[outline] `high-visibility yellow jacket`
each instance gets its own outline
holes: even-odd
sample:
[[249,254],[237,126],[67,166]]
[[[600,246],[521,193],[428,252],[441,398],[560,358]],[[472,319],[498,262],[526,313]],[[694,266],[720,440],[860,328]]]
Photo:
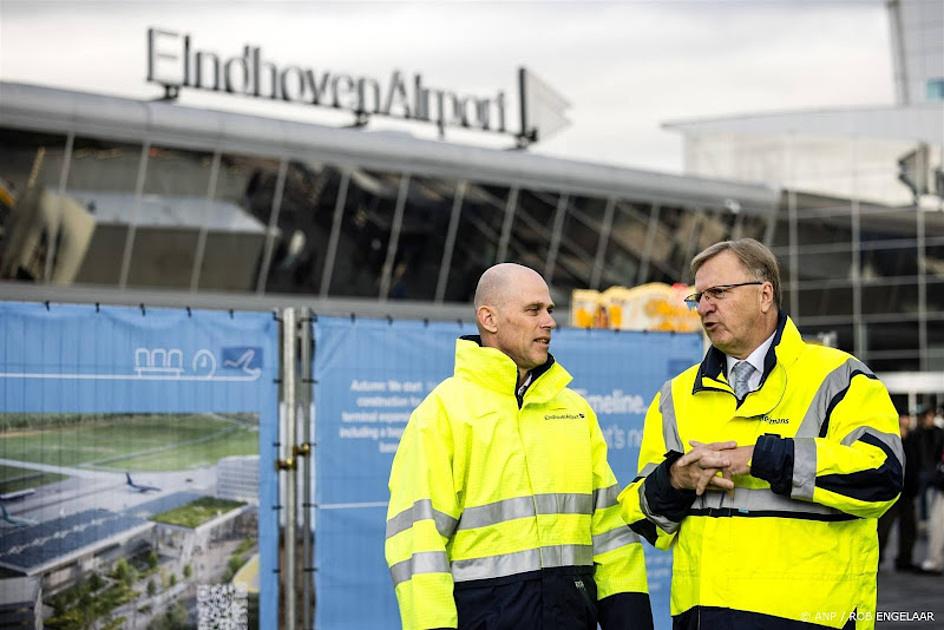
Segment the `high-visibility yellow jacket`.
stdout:
[[[620,496],[623,516],[633,529],[662,549],[673,549],[672,615],[718,615],[717,608],[765,615],[841,628],[855,611],[856,628],[873,628],[876,605],[877,536],[876,520],[896,499],[902,484],[903,457],[896,412],[884,386],[862,362],[839,350],[805,343],[791,320],[781,314],[759,389],[738,402],[725,377],[725,355],[711,347],[704,360],[667,382],[655,397],[647,413],[639,461],[639,476]],[[696,499],[694,491],[679,491],[669,485],[668,468],[694,441],[706,443],[733,440],[740,446],[755,445],[750,473],[736,477],[733,494],[712,490]]]
[[[535,578],[554,568],[574,567],[585,571],[595,583],[597,601],[619,593],[643,594],[648,619],[637,627],[651,627],[643,553],[639,539],[621,519],[617,499],[619,488],[607,460],[605,442],[593,411],[582,397],[566,387],[572,376],[554,360],[532,372],[533,380],[520,400],[516,395],[517,368],[511,359],[495,348],[481,347],[475,337],[458,339],[454,376],[440,383],[413,412],[395,455],[389,481],[390,494],[385,549],[398,600],[404,629],[456,628],[463,613],[456,606],[462,585],[506,584],[516,579]],[[581,580],[570,579],[570,588],[581,590],[590,607],[592,590]],[[526,627],[529,622],[523,618],[520,626],[504,620],[502,627]],[[543,593],[549,601],[559,595]]]

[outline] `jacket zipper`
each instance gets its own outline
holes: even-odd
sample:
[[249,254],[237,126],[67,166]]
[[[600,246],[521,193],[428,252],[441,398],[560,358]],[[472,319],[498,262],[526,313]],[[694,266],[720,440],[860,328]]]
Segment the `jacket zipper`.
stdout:
[[538,507],[535,495],[535,491],[530,470],[527,451],[520,424],[524,405],[522,404],[517,410],[515,426],[521,446],[528,483],[528,487],[531,500],[535,523],[535,529],[538,541],[538,555],[540,568],[544,569],[543,554],[541,547],[541,537],[540,524],[538,518]]

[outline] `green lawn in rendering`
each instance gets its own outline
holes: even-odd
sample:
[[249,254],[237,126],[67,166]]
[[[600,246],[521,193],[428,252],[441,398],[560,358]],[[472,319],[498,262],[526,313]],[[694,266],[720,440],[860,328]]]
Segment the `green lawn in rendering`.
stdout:
[[4,494],[26,489],[35,488],[62,480],[67,478],[63,475],[52,473],[46,473],[25,468],[12,466],[0,465],[0,494]]
[[[258,432],[255,424],[243,417],[225,417],[212,414],[176,415],[172,414],[142,415],[73,416],[64,421],[54,418],[44,424],[44,416],[29,417],[30,426],[9,428],[0,432],[0,458],[70,467],[81,466],[130,471],[151,471],[182,470],[214,464],[223,456],[258,454]],[[25,420],[16,418],[22,424]]]
[[195,528],[208,521],[245,504],[240,502],[208,497],[201,497],[181,507],[153,516],[151,520],[159,522],[191,528]]

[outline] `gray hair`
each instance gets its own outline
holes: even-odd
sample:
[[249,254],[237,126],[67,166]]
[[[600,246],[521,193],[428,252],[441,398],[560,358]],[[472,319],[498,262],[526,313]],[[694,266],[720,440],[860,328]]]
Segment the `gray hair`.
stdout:
[[736,240],[722,241],[710,246],[695,256],[691,262],[691,272],[693,277],[705,262],[724,251],[731,251],[754,278],[772,283],[774,302],[779,311],[782,303],[780,272],[776,257],[766,246],[752,238],[742,238]]

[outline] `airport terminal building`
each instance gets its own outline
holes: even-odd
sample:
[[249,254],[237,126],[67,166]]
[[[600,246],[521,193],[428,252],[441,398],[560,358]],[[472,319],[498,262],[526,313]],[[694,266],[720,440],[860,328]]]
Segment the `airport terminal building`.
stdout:
[[854,352],[880,372],[940,369],[944,362],[944,212],[916,203],[901,204],[694,175],[680,176],[420,139],[397,133],[347,129],[26,85],[0,83],[0,173],[10,188],[3,222],[2,258],[3,296],[229,306],[311,305],[322,312],[364,311],[438,318],[464,317],[479,273],[495,262],[511,259],[533,267],[548,277],[555,300],[566,306],[572,289],[691,281],[687,265],[693,254],[714,241],[740,236],[756,237],[775,248],[783,267],[786,308],[806,334],[836,331],[839,346]]

